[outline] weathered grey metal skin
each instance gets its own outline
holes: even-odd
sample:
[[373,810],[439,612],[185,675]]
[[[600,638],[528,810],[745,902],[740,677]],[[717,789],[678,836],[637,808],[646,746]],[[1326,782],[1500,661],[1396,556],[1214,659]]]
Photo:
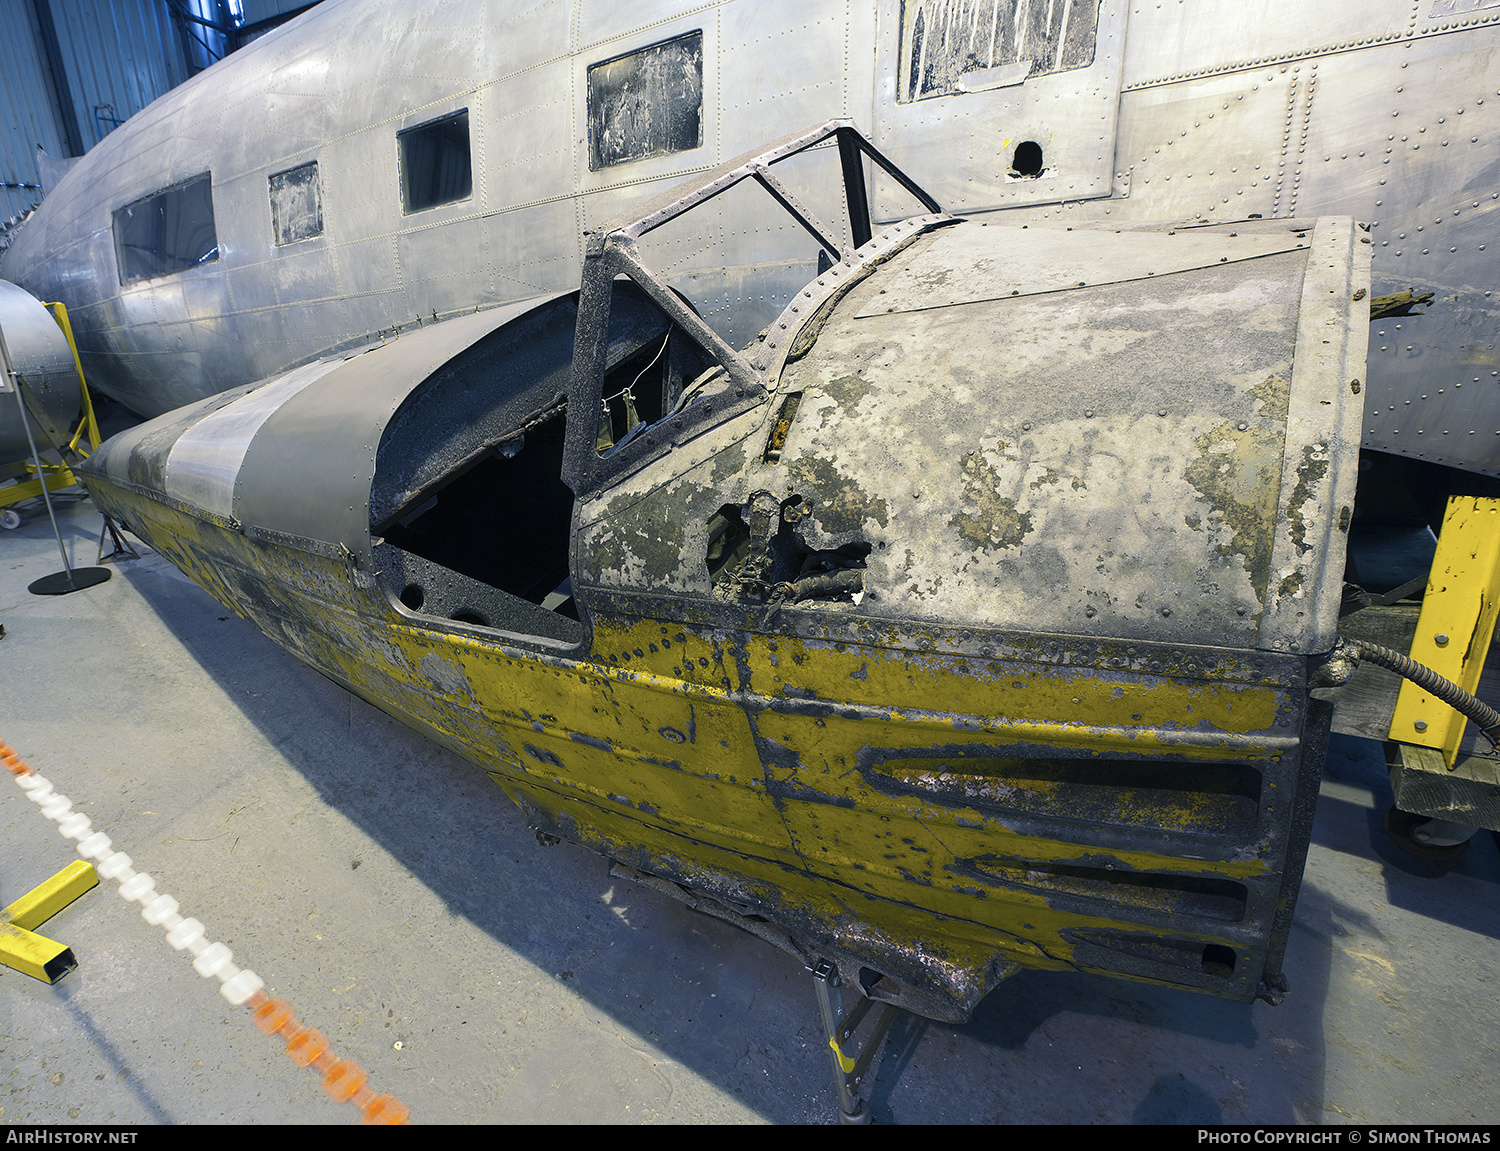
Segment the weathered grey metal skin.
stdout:
[[[79,378],[66,338],[50,313],[25,290],[0,279],[0,319],[13,370],[23,377],[23,384],[53,430],[66,438],[82,405]],[[0,468],[30,457],[27,430],[13,394],[0,399]],[[52,441],[33,415],[27,418],[37,449],[45,452]]]
[[1412,290],[1435,297],[1413,315],[1389,317],[1372,325],[1363,447],[1500,476],[1500,294],[1495,257],[1500,245],[1500,7],[1485,0],[1374,0],[1360,3],[1243,5],[1190,3],[1132,6],[1126,36],[1111,197],[1059,196],[1063,203],[1021,213],[1036,222],[1171,220],[1190,222],[1339,213],[1367,221],[1374,244],[1373,296]]
[[[518,307],[505,324],[438,325],[340,362],[317,379],[289,378],[162,417],[98,451],[85,468],[94,498],[293,653],[488,769],[538,827],[700,893],[806,958],[826,958],[869,994],[936,1018],[963,1019],[998,981],[1022,966],[1114,973],[1237,998],[1277,998],[1322,761],[1329,710],[1309,697],[1310,675],[1333,644],[1359,431],[1369,244],[1350,218],[1192,231],[1004,227],[927,211],[848,246],[742,351],[727,347],[639,254],[655,228],[712,216],[736,181],[777,196],[815,234],[831,226],[794,203],[770,166],[810,149],[846,173],[885,159],[838,122],[730,164],[591,238],[582,292]],[[422,524],[456,501],[462,538],[481,539],[494,518],[530,525],[509,548],[517,565],[561,539],[568,595],[520,594],[493,573],[494,602],[526,601],[476,622],[462,554],[426,599],[433,558]],[[505,485],[530,454],[569,482],[568,499],[519,522],[505,518],[526,492]],[[659,410],[640,420],[650,370],[681,350],[693,343],[698,357]],[[314,461],[295,415],[348,410],[347,429],[327,418]],[[222,425],[225,457],[209,468],[212,420]],[[312,482],[327,488],[318,510],[297,495]],[[870,230],[851,194],[849,232]],[[557,334],[574,327],[571,374]]]
[[[873,141],[925,180],[936,199],[958,215],[1009,209],[1034,222],[1244,219],[1346,214],[1373,223],[1376,296],[1412,288],[1436,296],[1424,313],[1376,325],[1363,445],[1500,475],[1500,319],[1495,294],[1500,8],[1441,0],[1130,5],[1123,0],[966,5],[910,0],[718,0],[707,5],[554,0],[525,5],[456,0],[413,7],[393,0],[331,0],[168,94],[102,141],[61,180],[0,262],[0,271],[36,294],[69,304],[91,379],[142,413],[156,413],[433,319],[576,287],[585,252],[581,234],[689,174],[706,171],[772,135],[837,115],[873,126]],[[754,337],[814,272],[819,245],[753,206],[737,205],[731,226],[690,252],[662,241],[654,262],[734,347]],[[181,273],[121,286],[111,229],[112,210],[209,171],[220,239],[217,259]],[[613,122],[588,106],[591,67],[698,32],[702,106],[695,146],[664,154],[651,134],[652,108],[629,105]],[[403,215],[396,134],[461,109],[469,110],[475,179],[467,199]],[[277,246],[269,180],[314,160],[320,168],[323,232]],[[895,221],[913,210],[886,178],[870,186],[876,219]],[[600,131],[623,161],[596,167]],[[1017,155],[1034,144],[1036,169]]]
[[[677,456],[641,471],[587,506],[583,538],[597,543],[580,578],[608,589],[644,565],[657,574],[659,593],[707,591],[696,540],[669,557],[657,552],[665,542],[630,525],[655,522],[689,495],[694,506],[748,505],[756,489],[772,493],[779,509],[792,491],[803,497],[793,533],[807,553],[869,543],[862,614],[938,622],[1266,650],[1325,651],[1333,641],[1341,571],[1326,566],[1339,515],[1353,503],[1349,457],[1360,399],[1336,373],[1359,356],[1346,342],[1353,232],[1347,219],[1293,231],[1279,223],[1256,234],[1149,235],[971,226],[933,231],[890,260],[877,286],[861,283],[839,299],[812,347],[791,362],[771,358],[780,396],[801,395],[778,461],[756,453],[724,488],[688,477],[723,473],[715,453],[697,467]],[[1125,267],[1101,284],[995,273],[1028,247],[1052,253],[1049,265],[1098,260],[1115,267],[1154,249],[1154,279]],[[1293,334],[1321,310],[1338,346],[1296,350]],[[1337,269],[1331,293],[1307,257],[1321,248]]]

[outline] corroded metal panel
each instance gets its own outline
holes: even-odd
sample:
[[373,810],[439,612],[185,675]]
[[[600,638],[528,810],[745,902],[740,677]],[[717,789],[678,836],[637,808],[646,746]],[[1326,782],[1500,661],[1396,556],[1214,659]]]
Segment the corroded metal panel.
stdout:
[[1054,228],[1005,227],[1002,242],[960,247],[951,242],[931,245],[906,260],[884,288],[856,316],[863,320],[888,313],[913,311],[1089,287],[1100,287],[1305,249],[1305,236],[1288,228],[1266,230],[1252,225],[1230,237],[1224,231],[1178,230],[1122,233],[1101,244],[1093,241],[1093,230],[1071,237]]
[[1287,410],[1287,444],[1283,457],[1265,614],[1258,645],[1270,650],[1324,652],[1338,642],[1337,623],[1345,565],[1345,535],[1352,519],[1360,422],[1364,407],[1361,376],[1369,334],[1364,303],[1369,289],[1369,238],[1347,218],[1320,219],[1308,236],[1308,262],[1302,285],[1295,349],[1295,372]]
[[785,369],[779,388],[801,399],[776,467],[725,474],[725,448],[705,443],[695,473],[672,455],[589,506],[612,561],[598,566],[601,583],[643,561],[672,586],[690,587],[675,573],[700,571],[688,553],[670,559],[655,528],[668,501],[694,508],[744,503],[756,488],[803,499],[794,533],[808,552],[867,542],[862,613],[1181,642],[1325,650],[1330,644],[1340,585],[1343,527],[1337,508],[1304,521],[1300,508],[1322,509],[1352,481],[1357,395],[1348,388],[1361,348],[1347,332],[1350,297],[1359,290],[1354,230],[1348,221],[1329,226],[1328,282],[1305,273],[1317,239],[1268,225],[1260,235],[1158,236],[1158,258],[1131,283],[1057,283],[1050,260],[1029,276],[1010,255],[1044,244],[1065,269],[1119,249],[1122,269],[1148,238],[1088,230],[1048,232],[970,225],[939,231],[885,262],[881,276],[850,288],[808,350]]

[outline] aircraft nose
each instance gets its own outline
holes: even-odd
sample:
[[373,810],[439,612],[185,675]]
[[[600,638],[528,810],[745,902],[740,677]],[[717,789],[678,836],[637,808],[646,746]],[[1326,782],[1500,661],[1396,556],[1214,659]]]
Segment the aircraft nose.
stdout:
[[[111,438],[93,454],[80,473],[99,502],[110,502],[133,531],[142,518],[142,501],[169,508],[238,532],[250,521],[270,528],[281,527],[246,495],[247,459],[253,455],[258,436],[272,419],[309,386],[342,365],[346,361],[336,358],[309,364],[264,383],[238,388],[161,415]],[[261,472],[276,468],[273,462]]]

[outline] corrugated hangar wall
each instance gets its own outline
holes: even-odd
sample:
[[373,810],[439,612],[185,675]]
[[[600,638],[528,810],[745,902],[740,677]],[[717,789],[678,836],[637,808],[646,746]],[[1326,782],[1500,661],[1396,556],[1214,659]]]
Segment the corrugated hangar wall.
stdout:
[[190,75],[177,27],[164,0],[5,0],[5,35],[0,38],[0,82],[4,108],[0,180],[4,181],[3,217],[17,216],[41,201],[41,188],[12,186],[42,184],[36,157],[38,144],[56,159],[82,154],[111,129]]
[[0,98],[4,104],[4,115],[0,117],[0,179],[5,185],[0,191],[0,218],[12,218],[38,202],[42,194],[38,188],[18,186],[40,182],[34,153],[39,143],[50,154],[63,155],[62,131],[30,0],[5,0],[4,34],[0,36]]
[[113,128],[175,86],[261,32],[310,6],[306,0],[0,0],[0,184],[0,228],[40,202],[44,191],[35,153],[39,145],[54,159],[82,155]]

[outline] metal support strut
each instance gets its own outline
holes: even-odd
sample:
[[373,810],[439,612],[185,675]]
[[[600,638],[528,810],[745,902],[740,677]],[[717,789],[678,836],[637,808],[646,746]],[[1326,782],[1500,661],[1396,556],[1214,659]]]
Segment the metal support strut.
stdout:
[[874,1001],[864,997],[845,1015],[842,1008],[841,981],[836,966],[820,959],[811,970],[824,1030],[830,1051],[839,1104],[839,1122],[848,1125],[864,1125],[872,1122],[871,1111],[859,1094],[859,1088],[894,1019],[896,1007],[884,1003],[859,1054],[853,1058],[846,1054],[845,1045],[874,1005]]
[[[140,554],[125,539],[120,528],[109,514],[103,514],[103,522],[96,559],[96,564],[121,558],[128,559],[140,559]],[[104,551],[106,536],[111,540],[113,550],[106,556]]]
[[37,934],[34,929],[97,885],[99,881],[93,865],[86,861],[75,861],[0,912],[0,963],[48,983],[55,983],[78,965],[71,947]]

